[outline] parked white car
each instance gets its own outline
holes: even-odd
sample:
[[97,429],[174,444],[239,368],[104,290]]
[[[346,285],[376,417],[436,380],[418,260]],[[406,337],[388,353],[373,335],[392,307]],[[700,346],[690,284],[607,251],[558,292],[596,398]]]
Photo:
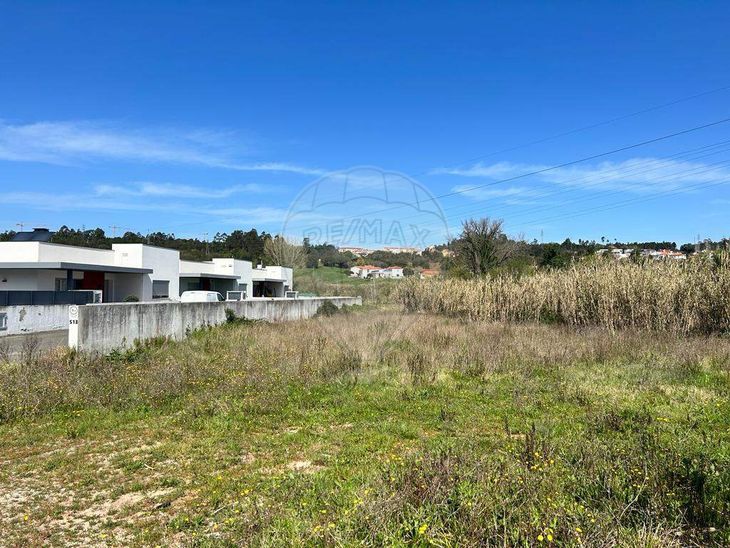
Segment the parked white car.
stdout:
[[221,302],[226,301],[220,293],[212,291],[193,290],[195,291],[187,291],[183,292],[179,300],[184,303],[205,302]]

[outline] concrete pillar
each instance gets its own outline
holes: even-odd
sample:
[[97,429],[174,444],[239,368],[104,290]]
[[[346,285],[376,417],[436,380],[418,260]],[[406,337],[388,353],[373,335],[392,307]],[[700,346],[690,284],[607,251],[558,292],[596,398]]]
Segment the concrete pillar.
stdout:
[[75,305],[71,305],[68,309],[69,316],[68,335],[68,345],[70,348],[78,350],[79,346],[78,336],[79,324],[79,306]]

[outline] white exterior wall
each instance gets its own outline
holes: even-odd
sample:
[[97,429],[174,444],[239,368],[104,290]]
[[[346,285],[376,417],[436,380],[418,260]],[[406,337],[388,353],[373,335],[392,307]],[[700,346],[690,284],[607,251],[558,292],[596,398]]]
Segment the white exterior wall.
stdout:
[[220,258],[212,260],[218,270],[217,272],[221,274],[239,276],[238,284],[245,284],[248,295],[251,295],[252,289],[252,263],[248,261],[240,260],[229,258]]
[[286,286],[290,289],[293,287],[293,271],[291,268],[279,266],[268,266],[261,268],[256,268],[252,270],[252,281],[262,281],[267,279],[271,280],[272,279],[283,281]]
[[292,290],[293,288],[293,270],[292,268],[284,267],[278,267],[282,269],[281,270],[285,278],[285,284],[288,288],[288,290]]
[[152,300],[152,280],[163,280],[169,282],[169,298],[175,300],[179,299],[179,251],[148,246],[144,246],[143,255],[144,261],[142,267],[152,269],[153,273],[144,276],[145,290],[145,296],[149,290],[149,299],[144,300]]
[[0,262],[39,262],[40,246],[40,242],[0,242]]
[[201,262],[195,261],[179,260],[179,272],[181,276],[185,274],[196,273],[204,273],[213,274],[217,273],[215,270],[215,264],[212,262]]
[[[38,260],[41,262],[56,262],[81,263],[110,266],[115,264],[115,254],[113,250],[97,249],[64,245],[45,243],[39,243],[39,256]],[[11,242],[11,244],[17,244],[21,242]]]
[[8,270],[4,271],[0,270],[0,290],[29,290],[46,289],[46,287],[41,287],[38,281],[38,271],[32,270]]
[[120,302],[130,296],[135,296],[141,299],[143,292],[143,278],[147,275],[139,274],[105,273],[105,280],[111,280],[112,284],[112,295],[104,295],[105,302]]
[[2,262],[52,262],[85,263],[101,265],[115,265],[115,253],[110,250],[86,248],[41,242],[0,242],[0,267]]
[[[0,262],[0,290],[47,291],[51,291],[55,290],[55,280],[58,278],[66,279],[66,271],[60,270],[32,270],[28,269],[20,270],[3,270]],[[83,277],[83,272],[73,272],[74,279],[81,280]]]
[[[152,281],[169,281],[169,299],[179,299],[179,280],[180,268],[179,251],[171,249],[160,248],[141,244],[113,244],[112,248],[115,253],[115,265],[150,269],[154,271],[150,274],[141,275],[142,283],[138,288],[139,292],[134,294],[142,301],[152,301]],[[120,293],[115,292],[119,298]]]

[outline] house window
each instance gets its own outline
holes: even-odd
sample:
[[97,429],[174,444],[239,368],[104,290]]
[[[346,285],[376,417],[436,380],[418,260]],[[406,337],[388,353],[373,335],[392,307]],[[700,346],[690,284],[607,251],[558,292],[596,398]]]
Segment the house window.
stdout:
[[56,278],[55,281],[55,291],[67,291],[67,282],[66,278]]
[[7,313],[0,313],[0,331],[6,331],[8,328]]
[[152,295],[153,299],[169,298],[169,281],[165,280],[153,280]]

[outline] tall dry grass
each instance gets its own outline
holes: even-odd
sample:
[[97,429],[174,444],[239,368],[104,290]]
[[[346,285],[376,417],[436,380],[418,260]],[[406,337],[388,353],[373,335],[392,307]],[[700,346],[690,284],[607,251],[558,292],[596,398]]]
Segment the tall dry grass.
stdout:
[[612,333],[599,328],[571,329],[546,325],[459,321],[430,314],[407,316],[390,310],[352,313],[279,324],[258,323],[232,324],[196,331],[185,341],[154,340],[125,352],[99,356],[59,349],[44,353],[31,343],[15,358],[0,348],[0,424],[20,418],[85,407],[125,409],[141,406],[160,406],[177,398],[192,396],[218,406],[231,394],[248,394],[266,406],[274,405],[284,384],[293,383],[309,386],[335,381],[354,383],[381,378],[396,379],[405,386],[429,384],[446,370],[470,377],[479,377],[497,372],[515,373],[535,366],[557,368],[583,363],[619,363],[643,365],[647,371],[676,369],[678,375],[693,372],[713,363],[726,372],[730,366],[730,340],[724,336],[688,337],[628,330]]
[[479,320],[523,322],[554,322],[572,326],[596,325],[611,329],[630,328],[651,331],[665,331],[683,334],[724,332],[730,330],[730,254],[724,253],[692,258],[684,262],[627,262],[599,261],[577,264],[565,270],[540,272],[530,277],[499,276],[472,280],[404,280],[396,296],[407,310],[439,313]]

